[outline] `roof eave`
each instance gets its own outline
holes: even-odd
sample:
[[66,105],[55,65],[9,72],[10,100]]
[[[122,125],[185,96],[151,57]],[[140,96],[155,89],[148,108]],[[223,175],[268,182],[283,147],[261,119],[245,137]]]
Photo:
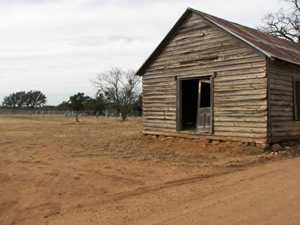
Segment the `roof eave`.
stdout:
[[191,11],[198,14],[203,17],[207,20],[212,23],[216,26],[230,34],[235,37],[239,39],[244,42],[250,46],[263,54],[269,58],[272,58],[273,56],[272,54],[260,48],[244,38],[228,29],[222,25],[216,22],[208,17],[203,13],[200,11],[193,9],[190,8]]
[[272,55],[271,60],[277,60],[275,59],[279,60],[289,63],[294,64],[300,66],[300,63],[292,60],[288,60],[284,58],[275,56],[273,56]]

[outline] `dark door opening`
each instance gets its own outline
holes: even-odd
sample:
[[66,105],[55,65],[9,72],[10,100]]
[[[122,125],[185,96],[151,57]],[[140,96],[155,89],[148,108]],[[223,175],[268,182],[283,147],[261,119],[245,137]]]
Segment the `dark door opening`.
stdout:
[[195,130],[208,132],[211,125],[211,86],[210,79],[190,79],[186,80],[181,80],[181,102],[180,106],[181,116],[181,121],[179,121],[181,130]]
[[181,88],[182,98],[181,111],[182,109],[182,129],[194,129],[196,128],[197,118],[197,112],[198,92],[198,88],[199,80],[184,80],[183,79]]

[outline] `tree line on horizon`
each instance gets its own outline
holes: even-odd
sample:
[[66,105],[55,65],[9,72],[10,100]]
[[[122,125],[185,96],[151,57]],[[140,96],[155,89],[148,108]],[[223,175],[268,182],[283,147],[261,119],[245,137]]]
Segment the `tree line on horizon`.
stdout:
[[68,100],[63,102],[56,106],[46,106],[47,99],[46,95],[40,91],[19,91],[11,94],[5,97],[2,103],[2,108],[13,109],[30,110],[51,108],[52,110],[67,111],[71,111],[75,113],[76,121],[79,121],[79,115],[81,112],[85,112],[96,115],[109,115],[120,116],[124,121],[130,115],[142,115],[142,98],[140,77],[135,76],[134,70],[125,70],[118,68],[113,68],[100,74],[99,73],[93,83],[98,90],[94,98],[84,94],[86,93],[79,92],[69,97]]

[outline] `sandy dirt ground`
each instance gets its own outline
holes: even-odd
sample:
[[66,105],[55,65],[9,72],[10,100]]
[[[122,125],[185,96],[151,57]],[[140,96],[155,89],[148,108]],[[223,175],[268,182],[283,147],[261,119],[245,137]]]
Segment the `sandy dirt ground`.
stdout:
[[275,156],[251,146],[228,143],[207,143],[203,141],[168,138],[156,138],[142,135],[142,121],[136,118],[122,123],[118,119],[92,118],[83,118],[80,123],[75,123],[73,119],[55,116],[0,116],[0,225],[30,225],[47,224],[51,225],[138,224],[153,224],[157,225],[178,224],[232,225],[237,224],[300,224],[300,199],[299,158],[289,159],[291,155]]

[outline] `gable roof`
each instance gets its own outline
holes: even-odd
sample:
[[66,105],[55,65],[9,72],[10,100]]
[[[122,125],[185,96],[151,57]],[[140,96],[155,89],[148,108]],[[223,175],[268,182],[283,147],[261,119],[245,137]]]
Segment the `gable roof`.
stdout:
[[180,18],[162,41],[150,56],[141,67],[140,67],[136,73],[138,75],[143,75],[146,69],[172,37],[176,31],[179,26],[183,24],[185,20],[191,13],[195,13],[201,16],[218,27],[234,36],[257,50],[269,58],[274,58],[278,59],[295,64],[300,65],[300,44],[290,42],[290,41],[272,36],[252,28],[248,27],[235,23],[213,16],[191,8],[188,8]]

